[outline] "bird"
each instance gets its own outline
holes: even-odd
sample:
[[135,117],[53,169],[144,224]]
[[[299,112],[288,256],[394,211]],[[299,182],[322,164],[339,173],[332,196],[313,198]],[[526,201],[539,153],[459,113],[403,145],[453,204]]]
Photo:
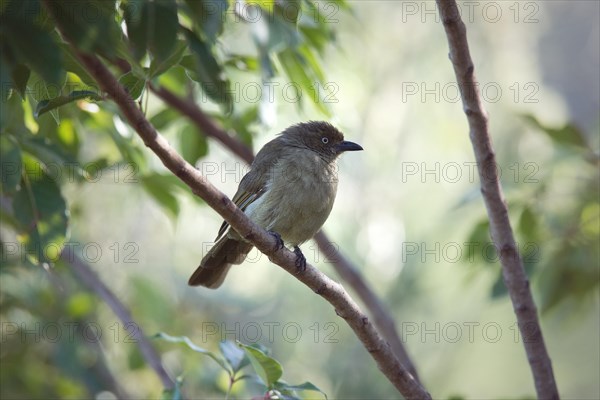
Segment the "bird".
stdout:
[[[322,121],[310,121],[295,124],[282,131],[277,137],[269,142],[258,152],[247,173],[241,180],[238,188],[232,200],[252,221],[272,234],[276,239],[279,247],[283,247],[284,243],[292,247],[296,257],[296,267],[300,270],[306,269],[306,259],[299,246],[313,237],[323,225],[329,216],[333,206],[337,190],[337,160],[339,155],[347,151],[358,151],[364,148],[353,142],[344,140],[344,134],[330,123]],[[202,286],[213,289],[221,286],[231,266],[241,264],[254,246],[245,240],[224,221],[219,230],[213,246],[203,258],[187,283],[191,286]]]

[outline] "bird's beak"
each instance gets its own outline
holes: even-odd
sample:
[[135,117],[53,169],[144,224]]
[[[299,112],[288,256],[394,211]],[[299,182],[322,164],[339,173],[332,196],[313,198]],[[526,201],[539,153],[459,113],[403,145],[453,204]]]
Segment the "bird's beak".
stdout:
[[349,141],[343,141],[341,142],[335,146],[338,153],[341,153],[347,151],[359,151],[364,149],[359,145],[353,142]]

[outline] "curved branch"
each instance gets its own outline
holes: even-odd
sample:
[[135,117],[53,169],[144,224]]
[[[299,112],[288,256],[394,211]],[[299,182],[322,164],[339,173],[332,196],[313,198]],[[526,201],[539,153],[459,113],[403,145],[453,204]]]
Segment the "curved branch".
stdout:
[[558,399],[559,395],[553,372],[551,361],[545,345],[529,283],[515,241],[508,214],[508,210],[498,175],[489,173],[497,170],[495,155],[490,138],[487,115],[484,109],[477,86],[477,80],[474,73],[474,67],[469,50],[465,27],[455,0],[435,0],[444,26],[450,50],[450,57],[461,93],[464,110],[468,120],[470,137],[478,166],[482,194],[490,222],[491,235],[500,256],[504,281],[511,299],[525,349],[533,375],[538,398],[545,399]]
[[[416,368],[406,350],[396,329],[394,320],[385,306],[378,298],[374,291],[368,286],[358,270],[337,248],[331,246],[331,242],[323,231],[319,231],[314,238],[321,252],[333,266],[340,277],[349,284],[370,312],[377,327],[389,344],[401,363],[406,367],[416,380],[419,380]],[[219,141],[236,155],[249,164],[254,158],[252,151],[241,141],[230,136],[213,122],[201,109],[194,104],[179,97],[164,87],[156,87],[151,84],[150,89],[166,103],[188,117],[199,129],[202,133]]]
[[149,148],[159,157],[163,164],[185,183],[212,208],[217,212],[243,237],[265,254],[275,263],[291,274],[333,305],[337,314],[346,321],[376,362],[379,368],[405,398],[428,399],[432,398],[399,361],[391,351],[387,343],[383,340],[367,317],[342,287],[312,266],[307,264],[305,272],[299,273],[295,265],[296,255],[286,248],[279,249],[275,239],[263,229],[254,223],[224,194],[218,190],[196,169],[184,160],[154,128],[148,121],[125,90],[106,67],[96,56],[76,51],[77,56],[99,85],[101,89],[109,95],[119,107],[123,115]]
[[165,389],[172,390],[176,385],[163,366],[159,356],[139,325],[135,321],[126,307],[104,283],[100,279],[90,266],[78,257],[70,246],[66,246],[61,253],[61,259],[68,264],[81,281],[95,292],[112,310],[121,321],[125,327],[129,325],[134,324],[136,328],[132,336],[139,348],[143,357],[150,366],[156,373],[160,379]]

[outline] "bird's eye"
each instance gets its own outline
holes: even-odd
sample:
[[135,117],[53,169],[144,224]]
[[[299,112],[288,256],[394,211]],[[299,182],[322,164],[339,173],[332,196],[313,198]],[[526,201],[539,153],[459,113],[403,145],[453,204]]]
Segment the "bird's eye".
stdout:
[[329,143],[329,139],[326,137],[324,137],[321,139],[322,143],[327,144]]

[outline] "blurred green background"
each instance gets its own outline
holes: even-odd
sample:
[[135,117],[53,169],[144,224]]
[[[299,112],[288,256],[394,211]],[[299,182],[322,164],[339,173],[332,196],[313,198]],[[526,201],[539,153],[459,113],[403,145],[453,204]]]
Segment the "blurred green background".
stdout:
[[[366,151],[344,156],[339,163],[339,189],[335,207],[324,228],[335,245],[352,260],[390,310],[424,384],[434,398],[513,399],[534,398],[535,391],[510,301],[501,281],[499,264],[491,246],[465,117],[458,95],[444,31],[432,1],[350,1],[314,3],[335,39],[327,38],[320,52],[321,84],[329,91],[318,107],[310,99],[315,93],[300,85],[301,102],[287,84],[295,78],[281,58],[271,58],[275,76],[265,77],[265,60],[258,69],[238,68],[241,61],[229,55],[244,55],[251,64],[261,60],[255,29],[229,13],[214,50],[218,61],[230,60],[225,70],[231,83],[233,114],[228,114],[196,84],[192,92],[197,104],[258,149],[289,124],[312,119],[328,119]],[[310,381],[334,399],[390,399],[400,397],[353,334],[327,303],[254,250],[244,264],[233,269],[224,285],[216,291],[187,287],[187,279],[211,244],[222,220],[215,212],[160,175],[167,171],[119,116],[114,104],[77,102],[61,108],[59,127],[49,112],[34,120],[32,99],[23,103],[14,95],[1,106],[25,109],[24,124],[36,137],[71,137],[77,148],[77,166],[103,159],[107,165],[90,179],[68,179],[68,165],[61,162],[60,189],[69,209],[69,242],[130,309],[137,324],[149,335],[159,332],[190,337],[197,345],[215,351],[222,339],[264,344],[284,367],[284,379],[292,383]],[[560,392],[564,399],[600,399],[599,237],[600,233],[599,162],[599,2],[593,1],[460,2],[485,103],[513,228],[530,277]],[[3,209],[1,288],[2,346],[0,352],[1,398],[114,398],[118,386],[135,398],[159,398],[163,386],[144,361],[126,329],[104,302],[82,285],[63,262],[45,270],[13,250],[24,235],[10,223],[10,213]],[[173,145],[195,160],[195,165],[222,191],[232,196],[247,166],[217,142],[194,139],[195,129],[150,93],[140,100],[149,118]],[[184,377],[183,389],[190,398],[224,398],[228,378],[214,362],[181,346],[154,340],[169,374]],[[183,95],[190,86],[181,68],[167,72],[155,81]],[[336,280],[336,273],[311,241],[302,246],[308,261]],[[250,382],[235,385],[232,397],[247,398],[259,394]],[[86,340],[90,325],[103,336],[98,340]],[[2,139],[14,134],[4,119]],[[307,399],[321,396],[312,392],[301,392]],[[265,81],[269,82],[274,97],[267,96]]]

